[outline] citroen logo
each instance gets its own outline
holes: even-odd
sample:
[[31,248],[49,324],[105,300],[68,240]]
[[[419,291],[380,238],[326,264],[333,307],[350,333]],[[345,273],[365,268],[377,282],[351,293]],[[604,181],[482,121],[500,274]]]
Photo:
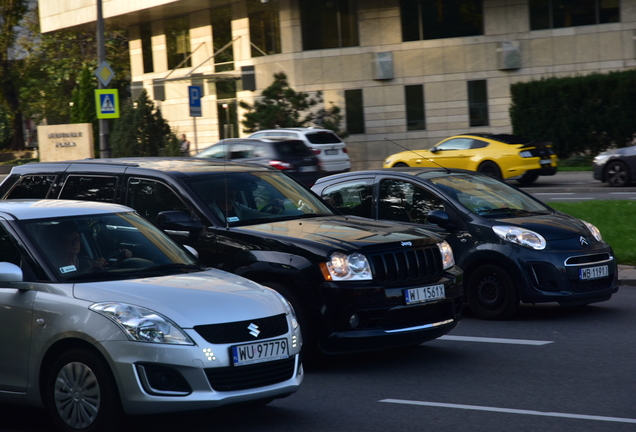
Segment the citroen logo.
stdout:
[[256,338],[260,333],[259,327],[256,324],[252,323],[246,328],[249,330],[250,330],[250,334]]
[[589,242],[588,241],[584,236],[580,236],[579,241],[581,246],[584,247],[589,246]]

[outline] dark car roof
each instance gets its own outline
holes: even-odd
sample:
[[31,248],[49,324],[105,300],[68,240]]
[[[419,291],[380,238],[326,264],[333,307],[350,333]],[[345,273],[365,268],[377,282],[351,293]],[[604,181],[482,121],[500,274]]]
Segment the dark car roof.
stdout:
[[14,167],[12,173],[31,172],[38,167],[51,169],[59,165],[61,171],[72,165],[76,166],[81,165],[85,165],[88,167],[97,165],[115,167],[138,168],[153,170],[169,173],[190,173],[232,171],[279,171],[274,168],[267,167],[262,165],[247,163],[219,161],[203,158],[179,157],[129,157],[125,158],[112,158],[75,160],[55,162],[44,162],[32,163]]

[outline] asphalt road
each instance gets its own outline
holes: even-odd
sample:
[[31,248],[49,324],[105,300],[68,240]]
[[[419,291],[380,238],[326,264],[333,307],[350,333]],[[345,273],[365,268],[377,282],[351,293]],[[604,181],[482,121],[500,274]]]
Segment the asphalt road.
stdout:
[[[567,309],[555,305],[523,306],[515,319],[503,322],[478,320],[469,314],[449,336],[412,348],[347,356],[330,357],[306,371],[306,378],[298,393],[261,408],[227,408],[211,411],[129,418],[123,431],[306,432],[421,432],[425,431],[532,432],[633,432],[636,428],[636,375],[633,367],[636,356],[636,328],[633,323],[636,312],[636,287],[622,287],[610,301],[591,306]],[[52,430],[50,421],[42,410],[0,405],[0,432],[36,432]]]
[[553,176],[548,176],[540,177],[534,184],[527,186],[521,186],[513,180],[507,182],[531,194],[541,200],[546,202],[553,201],[572,201],[617,199],[626,200],[636,200],[636,184],[621,188],[611,187],[604,183],[593,179],[592,171],[584,171],[580,172],[559,172]]

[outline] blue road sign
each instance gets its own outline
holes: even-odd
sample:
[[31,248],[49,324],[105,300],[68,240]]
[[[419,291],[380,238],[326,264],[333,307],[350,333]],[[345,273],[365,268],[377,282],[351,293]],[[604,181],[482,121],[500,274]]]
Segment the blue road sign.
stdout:
[[201,101],[202,93],[202,88],[199,86],[189,86],[188,89],[189,98],[190,116],[195,117],[201,117],[202,115]]

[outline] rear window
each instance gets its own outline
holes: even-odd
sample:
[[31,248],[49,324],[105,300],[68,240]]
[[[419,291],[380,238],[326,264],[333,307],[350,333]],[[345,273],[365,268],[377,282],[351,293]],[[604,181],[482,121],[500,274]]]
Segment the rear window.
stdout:
[[279,156],[313,156],[314,153],[303,142],[299,140],[287,140],[285,141],[281,141],[273,144],[275,147]]
[[329,131],[327,132],[314,132],[306,134],[308,141],[313,144],[327,144],[342,143],[342,140],[334,133]]

